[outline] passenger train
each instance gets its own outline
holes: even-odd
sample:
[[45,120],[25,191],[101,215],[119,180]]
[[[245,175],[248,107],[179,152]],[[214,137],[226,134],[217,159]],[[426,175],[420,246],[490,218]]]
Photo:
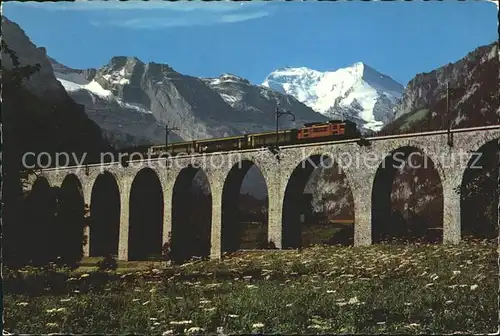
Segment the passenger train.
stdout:
[[277,137],[276,131],[227,137],[169,143],[168,146],[163,145],[153,146],[142,148],[147,152],[150,157],[156,157],[163,154],[176,155],[182,153],[207,153],[268,147],[289,145],[315,142],[350,139],[362,136],[353,121],[330,120],[325,122],[306,123],[302,128],[298,129],[280,130]]

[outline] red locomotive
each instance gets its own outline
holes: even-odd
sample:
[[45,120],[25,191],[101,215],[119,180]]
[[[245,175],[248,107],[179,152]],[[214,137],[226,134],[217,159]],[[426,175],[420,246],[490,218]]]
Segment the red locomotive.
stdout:
[[311,123],[305,124],[302,128],[298,130],[297,139],[302,140],[310,139],[315,138],[322,138],[336,136],[341,136],[346,134],[346,124],[349,132],[351,124],[338,120],[332,120],[327,122],[321,123]]

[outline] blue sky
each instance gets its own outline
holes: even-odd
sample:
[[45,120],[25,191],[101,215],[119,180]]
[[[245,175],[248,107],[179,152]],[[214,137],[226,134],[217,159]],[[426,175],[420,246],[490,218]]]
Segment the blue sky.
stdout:
[[471,0],[463,2],[447,0],[443,2],[280,2],[276,1],[243,3],[229,2],[210,3],[192,2],[80,1],[73,3],[3,3],[3,14],[20,25],[36,45],[45,47],[49,55],[68,66],[76,68],[99,67],[107,63],[112,56],[135,56],[146,62],[166,63],[181,73],[203,77],[214,77],[224,73],[233,73],[248,79],[254,83],[260,83],[274,69],[286,66],[305,66],[317,70],[333,70],[361,61],[390,76],[404,85],[418,73],[431,71],[435,68],[460,59],[475,48],[497,40],[497,7],[492,2]]

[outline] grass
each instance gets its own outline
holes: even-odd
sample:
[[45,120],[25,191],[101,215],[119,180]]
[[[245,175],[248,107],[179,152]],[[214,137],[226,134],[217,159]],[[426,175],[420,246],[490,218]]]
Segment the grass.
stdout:
[[465,242],[458,245],[418,245],[404,246],[380,245],[365,247],[316,246],[300,251],[271,251],[233,254],[220,261],[195,261],[179,266],[120,273],[110,272],[82,273],[78,271],[25,269],[21,272],[4,270],[4,283],[5,329],[22,333],[131,333],[152,334],[185,333],[269,333],[292,334],[373,333],[484,333],[497,331],[497,290],[498,286],[497,247],[496,242]]
[[342,229],[346,229],[353,226],[349,223],[345,224],[337,224],[327,223],[325,224],[304,225],[301,234],[301,246],[309,246],[321,244],[325,243],[334,237],[336,233],[340,232]]
[[412,124],[417,122],[425,118],[429,112],[429,110],[427,109],[421,109],[419,110],[414,112],[410,114],[404,122],[404,123],[400,128],[400,130],[408,130],[411,126]]
[[[159,261],[117,261],[118,266],[115,273],[134,272],[139,272],[139,271],[162,267],[166,263]],[[81,262],[79,268],[75,271],[79,273],[93,272],[98,270],[98,262],[105,258],[101,257],[84,257]]]

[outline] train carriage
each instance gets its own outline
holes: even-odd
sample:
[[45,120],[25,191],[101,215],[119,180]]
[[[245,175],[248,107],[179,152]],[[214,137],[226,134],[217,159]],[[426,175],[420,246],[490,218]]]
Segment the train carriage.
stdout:
[[183,142],[178,142],[168,143],[168,149],[165,145],[153,146],[149,148],[148,153],[153,157],[157,157],[161,155],[177,155],[181,153],[185,153],[190,154],[196,152],[196,141],[181,141]]
[[[276,132],[267,132],[261,133],[248,135],[248,141],[250,145],[250,148],[254,148],[267,147],[271,146],[276,145],[276,141],[277,137]],[[297,138],[297,134],[298,130],[296,129],[289,130],[283,130],[278,132],[278,145],[286,145],[293,144]]]
[[246,135],[241,136],[234,136],[222,138],[198,140],[197,143],[197,152],[203,153],[207,153],[221,151],[238,150],[245,149],[246,139]]

